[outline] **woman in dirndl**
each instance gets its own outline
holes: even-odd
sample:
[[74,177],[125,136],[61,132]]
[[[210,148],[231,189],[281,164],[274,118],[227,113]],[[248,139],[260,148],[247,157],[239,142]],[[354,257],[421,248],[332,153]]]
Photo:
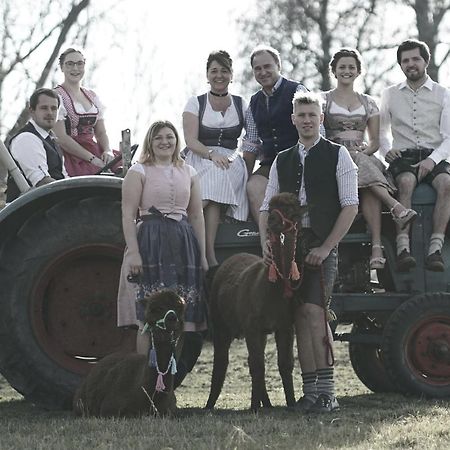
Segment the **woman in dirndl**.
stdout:
[[122,190],[122,219],[126,248],[123,261],[118,296],[118,326],[138,326],[137,343],[137,353],[148,353],[148,338],[142,334],[144,310],[141,300],[148,294],[165,289],[172,289],[185,300],[185,307],[183,346],[174,383],[177,388],[187,373],[191,371],[201,351],[204,331],[207,327],[203,287],[204,274],[208,268],[205,252],[204,221],[198,176],[195,170],[180,158],[180,144],[177,130],[170,121],[157,121],[151,125],[144,140],[139,161],[131,167],[124,178]]
[[65,166],[69,176],[86,175],[95,174],[115,157],[111,151],[104,121],[104,107],[95,92],[81,86],[81,81],[85,73],[85,59],[80,50],[69,48],[59,56],[59,64],[64,76],[64,82],[55,88],[60,97],[60,107],[54,131],[60,145],[64,152]]
[[[383,164],[374,154],[379,148],[379,110],[374,98],[354,90],[354,83],[361,73],[362,67],[361,55],[356,49],[344,48],[334,54],[330,63],[330,68],[337,81],[337,87],[329,91],[322,93],[324,100],[324,126],[327,138],[346,147],[358,168],[358,184],[361,208],[371,233],[372,249],[370,264],[370,269],[383,269],[386,261],[383,255],[383,249],[381,239],[381,220],[382,204],[388,207],[395,222],[402,228],[414,220],[417,214],[414,210],[406,208],[393,197],[397,189],[387,174]],[[367,133],[368,142],[364,139]]]
[[206,65],[206,75],[210,88],[208,93],[190,98],[183,113],[183,123],[184,135],[187,146],[186,161],[196,169],[200,178],[200,184],[204,210],[206,237],[206,256],[211,270],[209,276],[217,269],[218,263],[214,247],[215,240],[222,213],[233,220],[247,221],[249,210],[246,189],[248,175],[245,163],[238,149],[238,139],[242,132],[247,104],[240,96],[232,95],[228,89],[233,77],[232,60],[227,51],[221,50],[209,53]]

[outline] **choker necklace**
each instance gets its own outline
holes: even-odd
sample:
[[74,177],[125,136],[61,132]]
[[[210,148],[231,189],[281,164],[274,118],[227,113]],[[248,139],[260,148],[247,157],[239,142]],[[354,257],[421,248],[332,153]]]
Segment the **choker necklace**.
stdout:
[[212,91],[210,91],[210,94],[217,97],[224,97],[228,95],[228,92],[222,93],[223,94],[216,93]]

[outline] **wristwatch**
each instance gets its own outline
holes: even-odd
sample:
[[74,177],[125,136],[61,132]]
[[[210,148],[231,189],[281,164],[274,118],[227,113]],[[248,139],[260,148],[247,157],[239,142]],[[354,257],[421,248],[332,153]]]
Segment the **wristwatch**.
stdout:
[[209,160],[211,160],[212,153],[215,151],[211,149],[208,150],[209,156]]

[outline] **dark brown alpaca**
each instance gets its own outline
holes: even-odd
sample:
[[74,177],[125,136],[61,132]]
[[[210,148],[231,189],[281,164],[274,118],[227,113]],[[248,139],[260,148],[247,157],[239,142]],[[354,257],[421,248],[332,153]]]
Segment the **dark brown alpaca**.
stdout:
[[[297,230],[301,216],[301,208],[297,199],[293,194],[283,193],[272,198],[270,205],[268,227],[274,263],[269,270],[265,265],[261,257],[245,253],[236,254],[224,261],[215,274],[212,285],[210,299],[210,312],[213,329],[214,361],[211,388],[206,408],[213,408],[222,388],[228,364],[229,348],[234,338],[245,338],[249,354],[248,361],[252,381],[251,410],[256,411],[261,405],[267,408],[271,406],[265,383],[265,367],[264,354],[267,334],[275,331],[275,336],[278,354],[278,366],[282,381],[287,405],[290,406],[295,404],[292,374],[293,368],[293,322],[295,306],[291,298],[293,288],[300,283],[297,266],[293,263]],[[273,281],[277,277],[277,282],[269,281],[269,274]]]
[[145,321],[148,325],[150,347],[156,351],[150,351],[150,362],[147,356],[135,353],[115,353],[107,356],[94,366],[75,394],[73,405],[77,415],[108,417],[112,416],[171,415],[176,411],[176,400],[173,388],[173,376],[171,372],[174,367],[174,349],[175,343],[183,328],[184,302],[179,296],[172,291],[167,290],[151,294],[145,301]]

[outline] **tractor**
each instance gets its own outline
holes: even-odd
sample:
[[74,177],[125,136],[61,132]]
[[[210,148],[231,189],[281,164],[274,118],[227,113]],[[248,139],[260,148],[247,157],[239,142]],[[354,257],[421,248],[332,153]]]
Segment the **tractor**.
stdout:
[[[99,359],[116,350],[133,351],[136,330],[116,327],[116,299],[120,268],[125,244],[121,224],[121,177],[101,174],[60,180],[24,193],[0,211],[0,371],[10,384],[28,400],[47,408],[70,408],[73,394],[82,378]],[[349,342],[350,359],[356,374],[365,385],[374,392],[396,391],[439,398],[450,397],[450,265],[446,266],[444,273],[427,272],[424,268],[425,249],[431,230],[431,218],[435,197],[433,189],[421,184],[414,193],[413,206],[419,214],[412,228],[412,254],[416,257],[417,267],[408,273],[398,273],[395,269],[395,228],[388,213],[383,216],[383,243],[387,260],[386,268],[375,274],[369,270],[370,238],[363,220],[358,218],[341,244],[339,254],[339,273],[331,305],[338,318],[335,329],[335,339]],[[220,261],[237,252],[261,253],[258,229],[254,222],[221,224],[216,241],[216,252]],[[450,264],[450,251],[447,242],[443,250],[444,261]],[[20,178],[17,169],[9,158],[9,170]],[[2,154],[8,151],[1,145]]]

